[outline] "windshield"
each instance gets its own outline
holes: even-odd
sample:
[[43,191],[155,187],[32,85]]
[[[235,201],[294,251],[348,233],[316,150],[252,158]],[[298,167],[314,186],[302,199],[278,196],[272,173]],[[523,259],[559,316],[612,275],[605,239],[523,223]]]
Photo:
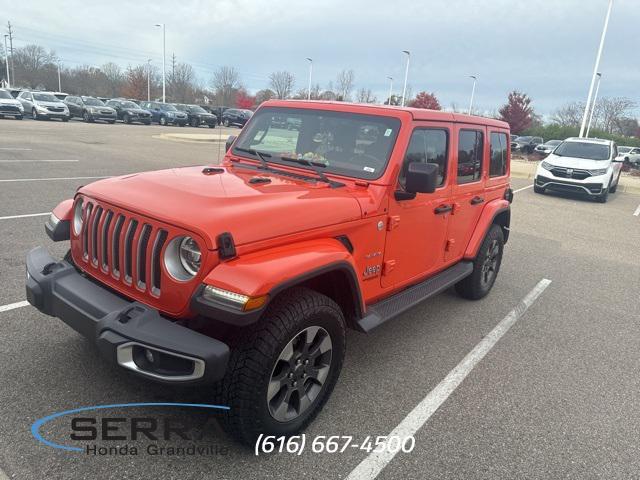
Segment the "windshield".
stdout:
[[0,98],[7,99],[11,99],[13,98],[10,93],[7,92],[3,90],[0,90]]
[[54,96],[50,94],[42,93],[35,93],[34,92],[33,97],[36,101],[51,102],[59,102],[59,100]]
[[234,146],[234,154],[246,156],[246,152],[237,151],[236,147],[271,153],[270,162],[291,165],[281,157],[310,160],[325,165],[324,172],[366,179],[377,179],[383,174],[400,128],[400,120],[391,117],[356,114],[352,113],[307,109],[279,108],[261,108],[245,128]]
[[610,147],[606,145],[587,142],[575,142],[563,142],[554,152],[555,155],[578,158],[596,160],[608,160],[610,156]]
[[161,110],[166,111],[177,111],[177,110],[173,105],[165,104],[161,104],[160,107]]
[[517,138],[517,141],[527,142],[531,141],[533,137],[529,136],[521,136]]
[[121,105],[124,108],[140,109],[139,105],[129,101],[124,101],[126,102],[122,102]]
[[192,113],[207,113],[204,109],[198,106],[190,106],[189,108],[188,106],[188,111]]
[[631,151],[632,147],[628,147],[622,146],[618,148],[618,153],[627,153]]
[[84,99],[83,97],[84,104],[90,106],[104,106],[104,103],[100,100],[95,98],[89,97],[85,97]]
[[562,141],[558,140],[551,140],[547,142],[546,141],[546,145],[551,146],[556,146],[562,143]]

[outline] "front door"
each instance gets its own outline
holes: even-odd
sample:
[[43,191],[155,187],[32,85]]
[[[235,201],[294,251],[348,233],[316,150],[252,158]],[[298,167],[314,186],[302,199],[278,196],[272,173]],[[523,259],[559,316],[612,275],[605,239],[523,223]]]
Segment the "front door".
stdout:
[[446,261],[459,260],[463,256],[487,199],[485,195],[485,181],[487,174],[487,146],[485,128],[477,125],[471,125],[457,124],[455,130],[456,144],[454,154],[454,170],[456,175],[452,182],[452,193],[454,209],[448,227],[448,243],[445,255]]
[[450,215],[450,200],[451,184],[448,171],[450,152],[450,128],[437,123],[419,122],[412,133],[399,176],[397,188],[399,192],[404,192],[405,176],[410,162],[437,163],[440,171],[436,192],[428,194],[417,193],[413,199],[391,199],[389,206],[389,216],[381,283],[383,287],[401,287],[414,282],[443,266],[447,227]]

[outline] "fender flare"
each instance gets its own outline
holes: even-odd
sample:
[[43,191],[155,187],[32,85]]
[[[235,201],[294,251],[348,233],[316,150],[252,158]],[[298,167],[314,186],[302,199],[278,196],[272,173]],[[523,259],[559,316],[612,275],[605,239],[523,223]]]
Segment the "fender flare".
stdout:
[[510,223],[510,205],[508,201],[503,199],[499,199],[488,203],[484,208],[465,251],[464,259],[474,259],[490,227],[495,223],[499,224],[503,229],[505,244],[508,240]]
[[[248,325],[258,320],[273,298],[286,289],[303,284],[326,274],[339,273],[348,283],[350,294],[350,300],[353,304],[354,310],[353,315],[359,318],[364,310],[360,284],[357,277],[354,259],[343,243],[333,238],[325,238],[276,247],[243,255],[219,264],[203,279],[203,283],[194,296],[192,302],[192,309],[213,319],[238,326]],[[201,292],[208,284],[222,289],[252,297],[268,295],[268,302],[258,310],[243,312],[213,306],[201,297]]]

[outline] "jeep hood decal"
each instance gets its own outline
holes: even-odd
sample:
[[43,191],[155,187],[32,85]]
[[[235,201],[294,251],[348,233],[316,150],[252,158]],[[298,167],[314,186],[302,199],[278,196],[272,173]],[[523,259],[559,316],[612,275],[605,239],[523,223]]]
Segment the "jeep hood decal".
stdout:
[[[221,173],[203,174],[203,166],[197,166],[158,171],[115,177],[95,182],[80,189],[81,193],[134,212],[169,223],[201,235],[208,243],[208,249],[215,249],[217,235],[223,232],[231,232],[237,246],[257,241],[359,219],[361,215],[360,205],[347,188],[330,188],[324,182],[311,182],[245,168],[233,167],[226,168],[220,167]],[[267,177],[271,182],[248,183],[252,177]],[[309,177],[314,178],[314,173],[309,171]]]

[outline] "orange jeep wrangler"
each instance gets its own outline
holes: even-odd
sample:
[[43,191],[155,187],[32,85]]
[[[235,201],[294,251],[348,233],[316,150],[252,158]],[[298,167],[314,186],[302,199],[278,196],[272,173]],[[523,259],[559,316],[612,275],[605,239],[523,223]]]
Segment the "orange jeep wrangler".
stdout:
[[231,136],[221,165],[184,167],[104,179],[78,189],[74,197],[57,205],[45,226],[53,241],[70,241],[70,251],[62,261],[52,258],[44,247],[28,253],[26,289],[29,302],[45,314],[55,316],[94,342],[108,361],[148,379],[175,385],[212,385],[211,398],[230,407],[221,423],[239,440],[250,444],[261,433],[285,435],[302,431],[320,411],[335,386],[345,355],[345,328],[367,332],[452,285],[466,299],[482,299],[495,283],[509,231],[512,194],[509,183],[510,153],[508,124],[491,119],[429,110],[329,102],[268,101],[259,108],[237,138]]

